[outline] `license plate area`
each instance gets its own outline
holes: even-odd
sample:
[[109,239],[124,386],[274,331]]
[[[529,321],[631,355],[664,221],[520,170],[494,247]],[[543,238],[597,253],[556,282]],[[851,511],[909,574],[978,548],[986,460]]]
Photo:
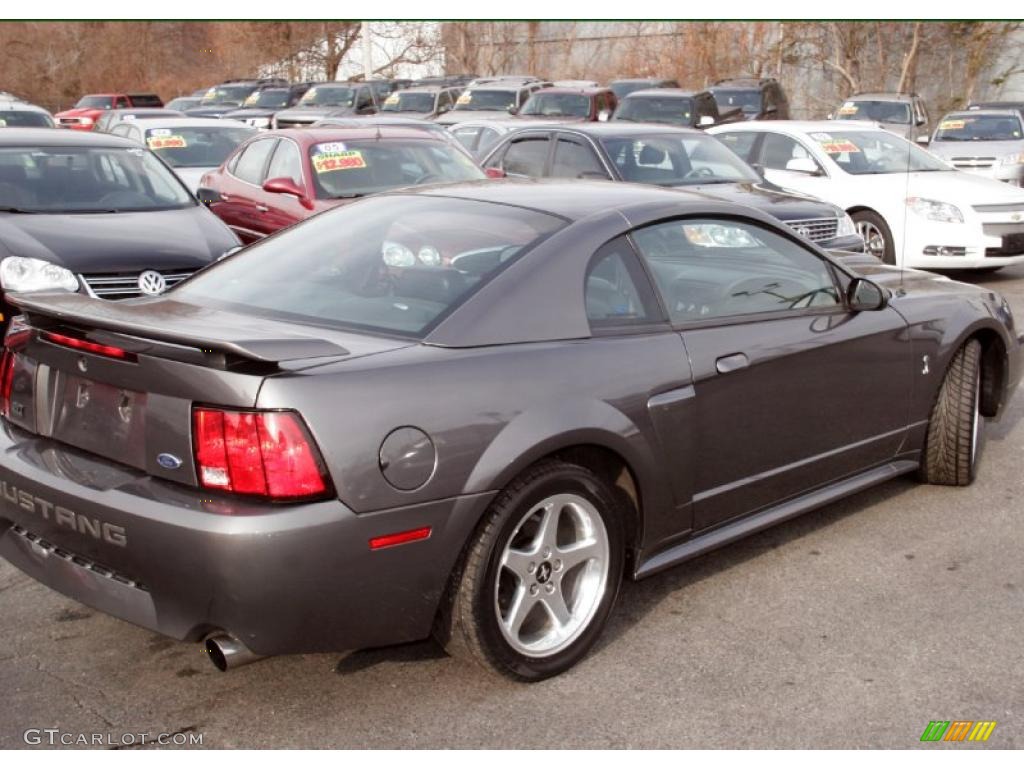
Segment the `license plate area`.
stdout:
[[53,438],[87,451],[133,466],[144,468],[145,424],[147,394],[89,379],[67,372],[60,372],[56,389],[57,408],[52,433]]

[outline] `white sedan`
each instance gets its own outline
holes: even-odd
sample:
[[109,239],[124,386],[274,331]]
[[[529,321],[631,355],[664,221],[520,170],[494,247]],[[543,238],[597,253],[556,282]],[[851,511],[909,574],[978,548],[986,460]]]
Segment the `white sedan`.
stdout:
[[708,130],[779,186],[817,197],[844,208],[855,221],[869,251],[885,262],[914,268],[991,270],[1024,262],[1024,190],[956,170],[930,153],[872,123],[821,121],[767,121],[723,125]]
[[198,191],[199,181],[206,173],[219,167],[238,145],[256,133],[256,129],[237,120],[193,117],[181,117],[122,122],[111,129],[110,133],[130,139],[146,146],[166,163],[195,195]]

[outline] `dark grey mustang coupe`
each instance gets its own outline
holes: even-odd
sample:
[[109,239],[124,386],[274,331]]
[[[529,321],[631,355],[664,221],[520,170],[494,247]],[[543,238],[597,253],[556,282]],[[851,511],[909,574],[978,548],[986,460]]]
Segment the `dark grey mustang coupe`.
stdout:
[[111,303],[68,292],[11,296],[24,314],[7,335],[0,376],[0,555],[40,581],[91,606],[181,640],[203,640],[221,669],[271,654],[341,650],[416,640],[434,633],[448,650],[518,679],[536,680],[564,671],[587,654],[610,614],[622,577],[640,578],[888,478],[917,470],[925,481],[964,486],[975,478],[984,417],[997,417],[1020,378],[1020,338],[1005,300],[988,290],[875,262],[839,262],[762,212],[692,193],[606,182],[473,182],[382,195],[321,215],[224,259],[162,296]]

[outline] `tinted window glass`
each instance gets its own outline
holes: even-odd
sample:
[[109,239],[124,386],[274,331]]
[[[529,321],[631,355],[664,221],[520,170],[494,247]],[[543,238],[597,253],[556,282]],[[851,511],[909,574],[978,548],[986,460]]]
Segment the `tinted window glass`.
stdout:
[[439,319],[514,260],[565,225],[562,219],[519,208],[475,201],[408,196],[373,198],[317,216],[298,227],[248,248],[200,273],[175,291],[179,299],[295,321],[422,336]]
[[756,225],[726,221],[693,219],[657,224],[634,232],[635,241],[652,274],[673,322],[682,322],[767,312],[834,307],[840,304],[830,270],[823,261],[791,240]]
[[759,89],[744,90],[718,89],[712,88],[711,90],[720,112],[730,111],[739,107],[744,114],[758,114],[761,110],[762,95]]
[[549,145],[549,141],[547,137],[519,139],[511,142],[503,157],[502,166],[507,174],[534,177],[539,177],[543,175]]
[[677,97],[630,96],[622,101],[615,113],[614,119],[635,122],[652,122],[687,126],[692,125],[695,121],[693,116],[695,108],[693,99],[686,97]]
[[557,142],[555,156],[551,176],[558,178],[610,178],[592,149],[578,142],[560,138]]
[[291,140],[281,140],[275,152],[268,169],[267,178],[290,178],[297,184],[302,185],[302,173],[301,158],[298,147]]
[[[620,238],[605,246],[596,253],[587,270],[585,281],[585,302],[588,319],[593,328],[647,324],[658,320],[658,311],[649,294],[647,278],[637,264],[635,254],[625,238]],[[643,292],[637,286],[644,286]]]
[[529,115],[551,117],[588,117],[590,112],[590,97],[581,94],[565,93],[554,93],[538,92],[530,96],[520,111],[520,115]]
[[716,134],[715,138],[722,142],[724,145],[745,161],[750,162],[753,148],[758,134],[753,132],[732,132],[723,134]]
[[268,158],[276,143],[277,139],[266,139],[251,143],[244,150],[241,156],[235,163],[232,172],[238,178],[249,183],[257,185],[262,184],[264,171]]
[[53,122],[47,114],[40,112],[30,111],[0,110],[0,128],[5,127],[42,127],[46,128],[54,126]]
[[227,126],[223,127],[205,126],[199,127],[180,126],[176,127],[154,128],[146,129],[146,142],[148,147],[172,167],[217,167],[242,142],[256,133],[254,129]]

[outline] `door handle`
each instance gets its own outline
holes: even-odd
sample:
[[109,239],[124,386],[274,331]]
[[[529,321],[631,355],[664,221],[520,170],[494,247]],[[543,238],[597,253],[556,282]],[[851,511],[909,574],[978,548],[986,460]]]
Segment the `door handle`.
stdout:
[[269,208],[266,206],[261,204],[257,204],[256,207],[257,210],[262,213],[265,213],[269,211]]
[[744,353],[736,353],[721,357],[716,360],[716,368],[719,374],[727,373],[748,367],[749,363],[748,359]]

